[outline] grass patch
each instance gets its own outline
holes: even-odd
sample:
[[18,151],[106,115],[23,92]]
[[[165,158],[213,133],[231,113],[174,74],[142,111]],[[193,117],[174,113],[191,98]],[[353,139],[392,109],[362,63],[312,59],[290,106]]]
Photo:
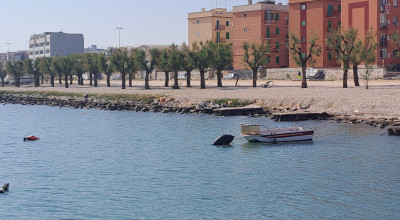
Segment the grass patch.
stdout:
[[252,102],[248,100],[232,99],[215,99],[206,101],[208,103],[215,102],[213,103],[221,105],[223,104],[229,107],[243,107],[248,105],[253,104]]
[[[128,94],[87,94],[89,99],[90,98],[100,99],[107,100],[123,100],[137,102],[141,102],[144,104],[149,104],[155,100],[156,99],[163,97],[162,95],[150,95]],[[0,90],[0,95],[6,94],[25,95],[34,95],[39,96],[44,98],[49,97],[64,97],[79,98],[84,96],[86,94],[82,93],[63,92],[47,91],[8,91]]]

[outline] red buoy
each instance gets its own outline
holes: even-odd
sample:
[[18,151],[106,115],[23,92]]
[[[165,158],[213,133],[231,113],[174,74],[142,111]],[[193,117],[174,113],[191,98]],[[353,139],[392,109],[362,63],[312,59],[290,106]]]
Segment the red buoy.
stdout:
[[34,141],[39,140],[39,138],[35,136],[31,135],[32,136],[24,137],[24,141]]

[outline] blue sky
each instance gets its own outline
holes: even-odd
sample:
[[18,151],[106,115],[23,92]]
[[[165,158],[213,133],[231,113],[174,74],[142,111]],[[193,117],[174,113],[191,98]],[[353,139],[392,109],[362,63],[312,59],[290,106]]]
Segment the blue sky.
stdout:
[[[227,7],[230,11],[233,5],[242,5],[247,4],[248,0],[151,0],[68,0],[2,0],[1,4],[0,43],[0,52],[7,52],[7,42],[9,42],[10,51],[27,50],[30,35],[50,31],[62,31],[68,33],[83,33],[85,38],[85,47],[94,44],[101,48],[118,45],[118,35],[117,26],[122,27],[121,34],[121,46],[138,46],[144,44],[168,44],[175,43],[179,44],[187,40],[187,14],[204,8]],[[286,0],[277,0],[286,4]]]

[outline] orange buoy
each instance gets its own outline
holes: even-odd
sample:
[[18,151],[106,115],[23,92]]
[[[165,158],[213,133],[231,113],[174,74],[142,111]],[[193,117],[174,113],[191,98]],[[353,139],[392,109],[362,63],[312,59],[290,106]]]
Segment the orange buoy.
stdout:
[[32,136],[24,137],[24,141],[34,141],[39,140],[39,138],[35,136],[31,135]]

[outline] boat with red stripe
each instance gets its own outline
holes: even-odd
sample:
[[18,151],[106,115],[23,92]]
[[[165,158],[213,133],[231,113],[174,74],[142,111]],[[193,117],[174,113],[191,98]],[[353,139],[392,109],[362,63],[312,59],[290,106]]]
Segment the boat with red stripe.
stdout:
[[313,139],[314,131],[310,129],[308,130],[304,129],[301,127],[281,128],[269,129],[265,129],[261,130],[261,125],[257,125],[241,124],[241,134],[244,138],[250,142],[258,142],[273,143],[282,142],[305,141],[309,141]]

